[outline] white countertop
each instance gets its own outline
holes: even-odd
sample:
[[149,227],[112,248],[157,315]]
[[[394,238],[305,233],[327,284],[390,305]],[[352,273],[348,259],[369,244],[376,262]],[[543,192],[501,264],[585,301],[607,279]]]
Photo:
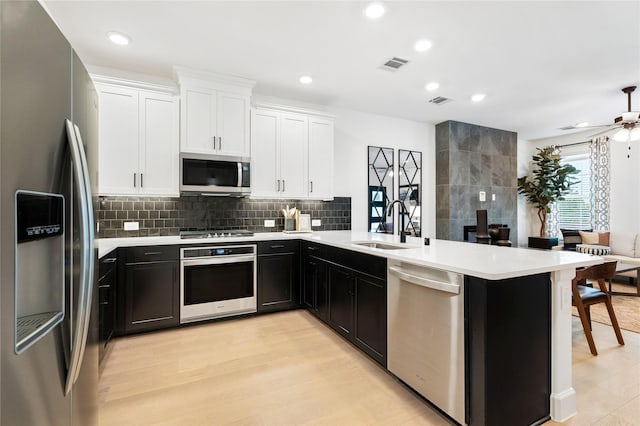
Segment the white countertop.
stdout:
[[217,243],[230,243],[274,240],[301,239],[397,260],[417,265],[426,266],[491,280],[495,280],[555,271],[599,264],[605,260],[601,257],[562,250],[544,250],[521,248],[502,247],[454,241],[430,239],[430,246],[424,246],[422,238],[408,237],[406,246],[412,248],[385,250],[355,245],[354,242],[377,241],[399,244],[399,236],[353,231],[318,231],[320,232],[287,234],[281,232],[257,233],[253,237],[192,239],[182,239],[178,236],[116,238],[99,239],[96,243],[101,258],[117,247],[156,245],[179,245]]

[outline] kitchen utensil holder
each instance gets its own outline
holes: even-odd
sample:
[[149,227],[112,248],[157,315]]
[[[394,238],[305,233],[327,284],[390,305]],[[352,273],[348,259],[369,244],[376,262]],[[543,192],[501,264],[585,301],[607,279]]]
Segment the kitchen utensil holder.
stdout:
[[294,231],[296,228],[296,222],[294,218],[285,218],[284,223],[284,230],[287,231]]

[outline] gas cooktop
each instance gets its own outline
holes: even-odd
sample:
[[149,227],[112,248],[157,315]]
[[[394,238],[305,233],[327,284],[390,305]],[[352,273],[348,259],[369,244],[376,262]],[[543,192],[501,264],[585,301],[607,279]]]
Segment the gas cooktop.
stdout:
[[240,237],[247,237],[255,235],[252,231],[239,229],[231,230],[206,230],[184,231],[180,231],[180,238],[183,239],[208,238],[217,238]]

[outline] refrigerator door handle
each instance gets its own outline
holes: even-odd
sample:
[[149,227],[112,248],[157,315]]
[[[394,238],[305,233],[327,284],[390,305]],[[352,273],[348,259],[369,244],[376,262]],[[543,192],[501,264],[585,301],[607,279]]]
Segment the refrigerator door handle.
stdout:
[[74,329],[72,325],[72,336],[71,359],[66,379],[65,394],[69,393],[78,377],[84,354],[88,331],[91,307],[94,267],[94,245],[93,216],[90,184],[86,159],[79,130],[70,120],[66,120],[67,134],[73,167],[73,174],[78,190],[80,212],[80,235],[82,243],[80,271],[81,283],[78,293],[77,317]]

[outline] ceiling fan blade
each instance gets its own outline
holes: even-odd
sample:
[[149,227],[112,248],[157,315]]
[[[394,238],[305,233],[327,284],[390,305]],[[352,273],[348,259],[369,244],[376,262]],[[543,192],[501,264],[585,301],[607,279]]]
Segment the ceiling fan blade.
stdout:
[[559,130],[578,130],[595,128],[610,127],[614,126],[616,125],[608,124],[603,124],[603,125],[583,126],[579,127],[575,126],[567,126],[559,128]]
[[622,126],[614,125],[609,125],[609,128],[605,129],[602,130],[592,135],[590,135],[591,138],[603,135],[621,127]]

